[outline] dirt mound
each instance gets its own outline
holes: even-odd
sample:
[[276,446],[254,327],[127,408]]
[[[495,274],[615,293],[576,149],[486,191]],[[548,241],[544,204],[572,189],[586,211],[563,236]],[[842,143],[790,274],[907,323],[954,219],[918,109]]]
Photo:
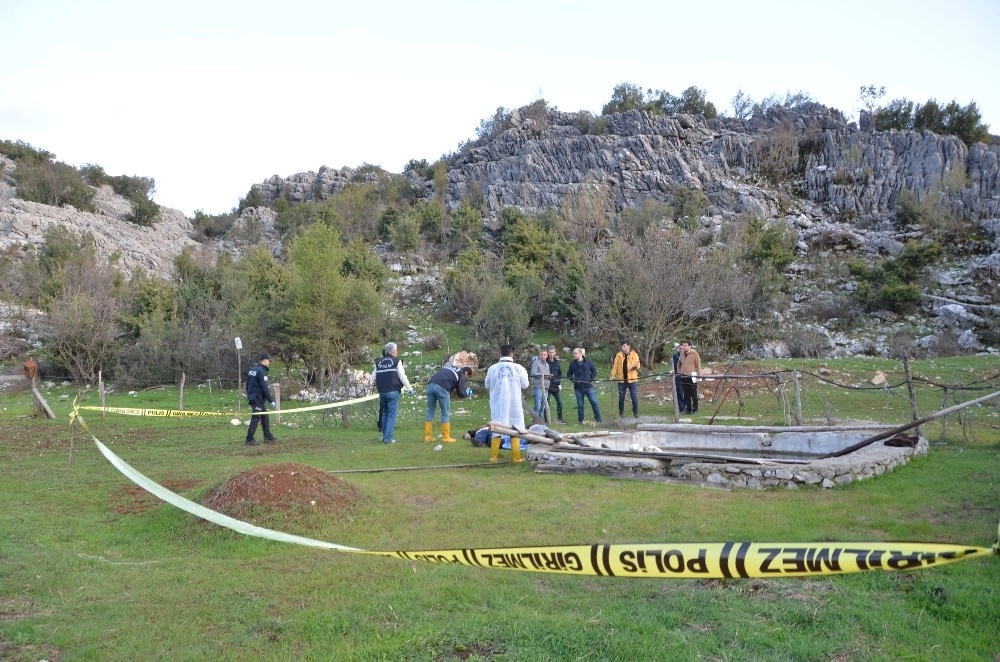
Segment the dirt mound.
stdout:
[[235,518],[256,523],[320,514],[327,516],[345,515],[361,500],[360,491],[353,485],[319,470],[298,463],[284,463],[259,467],[237,474],[206,494],[201,501],[202,505]]

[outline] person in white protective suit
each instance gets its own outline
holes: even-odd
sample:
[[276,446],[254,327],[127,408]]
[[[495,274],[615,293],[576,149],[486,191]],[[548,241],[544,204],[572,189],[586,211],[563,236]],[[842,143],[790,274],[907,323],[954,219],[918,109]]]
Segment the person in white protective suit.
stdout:
[[[485,379],[485,387],[489,391],[491,420],[519,431],[525,430],[522,402],[522,392],[530,384],[526,369],[513,361],[513,348],[509,345],[503,345],[500,349],[501,356],[498,362],[488,369]],[[499,435],[494,435],[491,440],[490,462],[498,462],[501,440]],[[511,441],[512,461],[516,463],[523,462],[520,450],[520,438],[514,437]]]

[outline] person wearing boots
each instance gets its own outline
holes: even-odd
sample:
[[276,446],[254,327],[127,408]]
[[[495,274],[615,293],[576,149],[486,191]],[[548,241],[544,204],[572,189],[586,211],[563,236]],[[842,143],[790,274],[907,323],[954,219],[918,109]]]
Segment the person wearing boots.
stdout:
[[383,443],[388,444],[396,443],[394,434],[401,392],[405,390],[412,396],[414,391],[405,373],[404,365],[398,357],[398,345],[394,342],[388,342],[383,349],[383,356],[374,366],[373,377],[380,400],[380,429]]
[[453,443],[457,440],[451,436],[450,409],[450,396],[453,391],[461,398],[472,396],[472,389],[466,385],[466,379],[472,375],[472,368],[467,366],[461,367],[446,365],[433,375],[429,382],[426,390],[427,404],[427,410],[425,420],[425,442],[433,442],[433,422],[436,408],[440,405],[441,413],[441,427],[442,443]]
[[[513,361],[513,348],[509,344],[500,347],[500,360],[489,368],[485,380],[485,387],[489,392],[491,420],[517,430],[525,430],[522,402],[522,393],[529,385],[527,369]],[[498,462],[501,439],[499,435],[494,435],[491,440],[490,462]],[[516,463],[523,462],[520,449],[520,437],[511,437],[512,461]]]
[[258,363],[250,368],[246,377],[246,390],[249,403],[253,413],[247,431],[245,444],[252,446],[258,444],[254,439],[258,423],[262,426],[265,443],[274,443],[278,440],[271,434],[269,416],[266,412],[265,404],[270,402],[271,408],[275,408],[276,404],[269,388],[268,376],[270,357],[268,353],[260,353]]

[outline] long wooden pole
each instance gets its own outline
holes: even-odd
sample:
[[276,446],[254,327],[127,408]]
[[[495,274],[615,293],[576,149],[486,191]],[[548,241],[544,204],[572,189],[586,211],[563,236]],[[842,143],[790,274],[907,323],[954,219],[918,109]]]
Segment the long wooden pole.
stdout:
[[892,437],[899,433],[924,424],[935,419],[955,412],[973,405],[982,403],[1000,396],[1000,390],[986,396],[944,409],[906,424],[872,436],[841,450],[822,456],[818,459],[824,459],[842,456],[863,448],[875,442]]

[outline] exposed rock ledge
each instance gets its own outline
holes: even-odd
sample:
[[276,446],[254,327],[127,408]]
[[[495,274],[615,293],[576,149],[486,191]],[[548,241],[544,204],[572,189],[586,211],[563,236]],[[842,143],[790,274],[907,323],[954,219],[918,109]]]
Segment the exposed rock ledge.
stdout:
[[0,201],[0,249],[5,250],[13,246],[42,245],[47,232],[55,226],[64,226],[77,233],[89,233],[93,235],[99,256],[106,261],[117,254],[120,267],[128,274],[137,266],[161,277],[168,277],[173,269],[173,260],[186,245],[198,245],[191,237],[192,225],[181,211],[162,207],[160,215],[152,227],[142,227],[125,220],[131,212],[130,202],[115,194],[109,186],[99,188],[93,200],[97,213],[79,211],[72,207],[54,207],[15,198]]

